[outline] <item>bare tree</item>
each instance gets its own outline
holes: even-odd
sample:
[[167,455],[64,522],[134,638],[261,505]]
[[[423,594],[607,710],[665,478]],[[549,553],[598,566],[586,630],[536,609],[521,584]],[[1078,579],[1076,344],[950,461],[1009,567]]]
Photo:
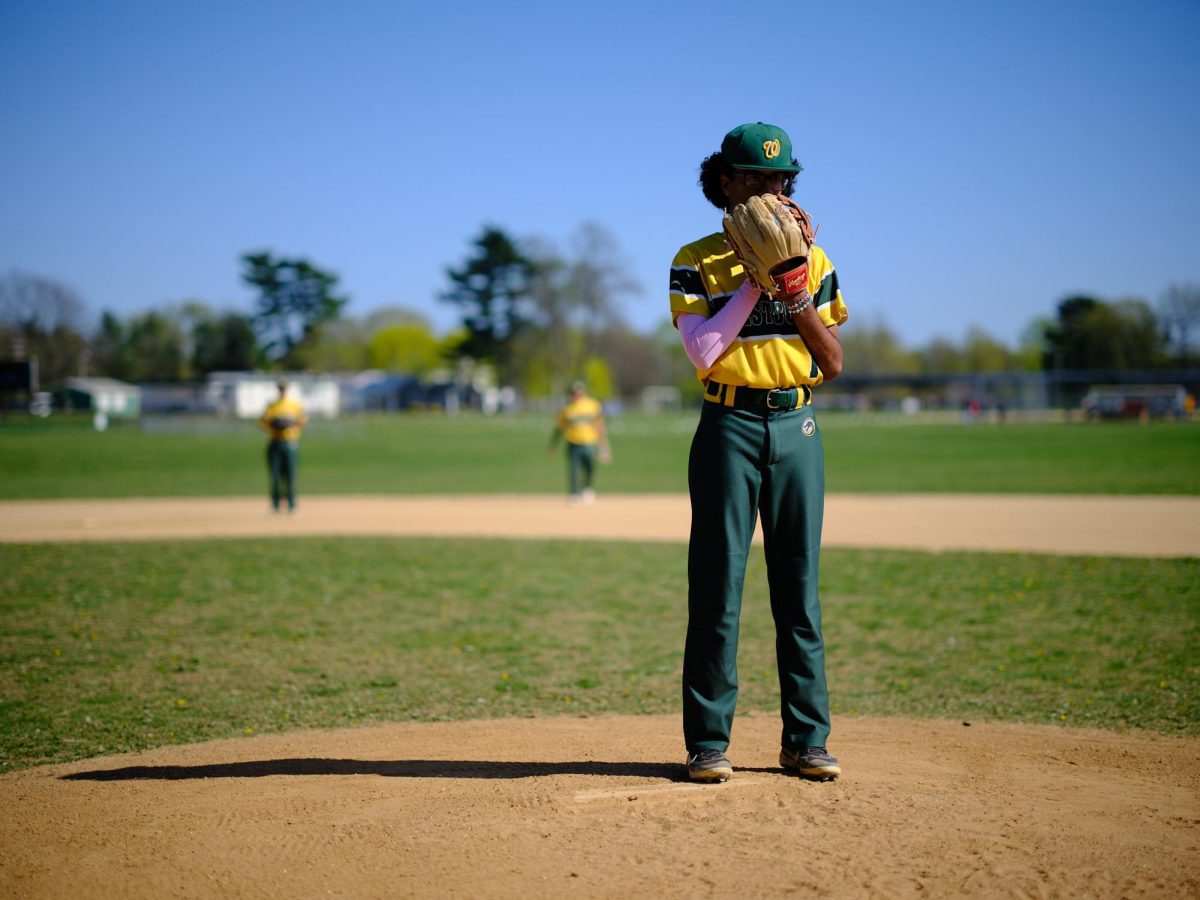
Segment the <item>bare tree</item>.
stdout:
[[573,258],[569,268],[568,285],[572,307],[578,312],[580,326],[584,336],[584,355],[591,355],[595,348],[595,336],[608,325],[619,323],[618,301],[621,296],[641,293],[642,287],[628,272],[628,267],[614,237],[602,226],[593,222],[584,222],[570,239]]
[[1173,284],[1167,288],[1160,302],[1159,314],[1168,336],[1169,346],[1177,363],[1183,366],[1191,365],[1196,355],[1192,348],[1200,333],[1200,288],[1190,284]]
[[0,279],[0,354],[18,359],[37,358],[39,366],[40,380],[47,385],[71,375],[83,374],[87,356],[87,342],[84,336],[85,303],[69,288],[51,279],[15,271]]
[[78,332],[82,331],[85,308],[81,299],[69,288],[56,281],[14,270],[0,280],[0,324],[46,333],[51,333],[59,329],[68,329]]
[[584,377],[589,362],[621,343],[608,340],[612,334],[626,331],[618,305],[621,295],[640,292],[640,285],[627,274],[627,265],[610,233],[597,223],[585,222],[569,238],[570,255],[564,256],[551,241],[535,236],[522,241],[523,252],[531,264],[527,295],[531,305],[531,319],[526,334],[522,335],[522,354],[527,376],[527,388],[557,394],[564,392],[567,382]]
[[529,285],[529,296],[533,309],[533,324],[537,333],[526,336],[524,354],[530,364],[537,365],[539,361],[531,358],[538,355],[543,358],[547,382],[546,389],[553,395],[562,394],[566,382],[581,365],[578,349],[579,342],[572,333],[573,311],[571,307],[572,294],[568,287],[568,265],[552,243],[542,238],[534,237],[522,242],[523,251],[532,264]]

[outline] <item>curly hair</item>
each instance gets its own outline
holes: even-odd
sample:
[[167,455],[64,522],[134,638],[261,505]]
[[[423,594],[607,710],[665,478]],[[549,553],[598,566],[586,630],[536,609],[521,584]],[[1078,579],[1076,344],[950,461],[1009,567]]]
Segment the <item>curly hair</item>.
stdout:
[[720,179],[722,175],[732,175],[732,169],[725,161],[722,153],[718,151],[705,158],[700,165],[698,183],[706,199],[720,210],[725,211],[726,198],[721,187]]
[[[704,159],[700,165],[698,183],[706,199],[720,210],[726,211],[727,198],[721,186],[721,175],[732,177],[735,170],[727,162],[719,150]],[[784,196],[791,197],[794,191],[795,174],[789,174],[785,180],[781,192]],[[798,166],[797,160],[791,159],[792,166]]]

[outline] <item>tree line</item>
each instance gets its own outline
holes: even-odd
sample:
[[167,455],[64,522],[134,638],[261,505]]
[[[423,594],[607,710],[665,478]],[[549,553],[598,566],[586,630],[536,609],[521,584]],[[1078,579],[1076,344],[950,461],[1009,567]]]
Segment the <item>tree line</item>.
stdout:
[[[541,238],[518,240],[498,226],[484,225],[461,263],[446,268],[446,286],[437,299],[456,308],[460,324],[449,334],[437,335],[423,314],[403,307],[382,307],[361,318],[347,317],[337,275],[304,258],[289,258],[258,250],[240,256],[241,279],[254,293],[253,311],[220,310],[201,300],[189,300],[122,317],[103,309],[97,326],[89,329],[86,305],[73,291],[50,278],[13,271],[0,280],[0,359],[38,358],[41,384],[51,386],[72,375],[101,375],[137,383],[202,381],[210,372],[278,369],[344,373],[373,368],[424,376],[468,360],[491,369],[498,384],[516,386],[528,396],[558,395],[572,379],[585,378],[600,397],[633,397],[649,385],[674,385],[686,395],[698,394],[698,383],[667,317],[651,335],[634,332],[619,313],[623,298],[642,293],[642,286],[628,278],[616,240],[600,226],[586,222],[571,236],[566,251]],[[899,375],[1082,369],[1143,370],[1200,366],[1200,287],[1172,284],[1154,307],[1145,299],[1062,298],[1052,315],[1031,322],[1015,348],[975,327],[959,342],[939,337],[918,348],[906,348],[885,321],[858,321],[842,331],[847,367],[863,374]]]

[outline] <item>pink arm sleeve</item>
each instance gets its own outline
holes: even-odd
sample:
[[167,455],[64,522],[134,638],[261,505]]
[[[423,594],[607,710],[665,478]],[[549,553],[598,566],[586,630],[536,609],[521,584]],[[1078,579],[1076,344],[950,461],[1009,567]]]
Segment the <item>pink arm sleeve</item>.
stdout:
[[760,292],[748,277],[731,297],[727,303],[716,315],[707,318],[696,314],[681,313],[676,323],[681,335],[685,351],[689,359],[697,369],[708,369],[730,347],[757,301]]

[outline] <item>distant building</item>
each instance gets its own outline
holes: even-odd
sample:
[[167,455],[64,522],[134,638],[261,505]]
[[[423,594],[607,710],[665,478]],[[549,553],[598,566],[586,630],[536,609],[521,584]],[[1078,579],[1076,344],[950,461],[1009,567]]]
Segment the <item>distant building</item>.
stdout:
[[388,373],[381,370],[366,370],[343,380],[341,384],[342,406],[346,412],[395,411],[407,410],[425,404],[426,392],[418,378],[412,375]]
[[144,415],[171,414],[195,414],[212,412],[208,407],[207,386],[201,382],[186,382],[182,383],[141,383],[141,408]]
[[57,392],[60,406],[67,410],[84,410],[114,418],[137,418],[141,413],[141,392],[139,387],[110,378],[98,377],[70,377],[65,380],[64,387]]
[[[256,419],[261,416],[266,406],[278,398],[277,375],[264,373],[228,372],[214,372],[207,377],[206,404],[215,414],[245,419]],[[339,388],[336,379],[329,375],[287,374],[289,393],[302,403],[309,417],[335,418],[341,411]]]
[[[469,383],[459,384],[450,381],[436,380],[426,381],[412,374],[390,373],[379,370],[367,370],[341,381],[342,408],[348,412],[384,412],[430,410],[440,410],[452,414],[463,409],[482,409],[486,412],[497,411],[504,399],[499,391],[492,390],[492,396],[482,393]],[[493,408],[487,407],[490,399]]]

